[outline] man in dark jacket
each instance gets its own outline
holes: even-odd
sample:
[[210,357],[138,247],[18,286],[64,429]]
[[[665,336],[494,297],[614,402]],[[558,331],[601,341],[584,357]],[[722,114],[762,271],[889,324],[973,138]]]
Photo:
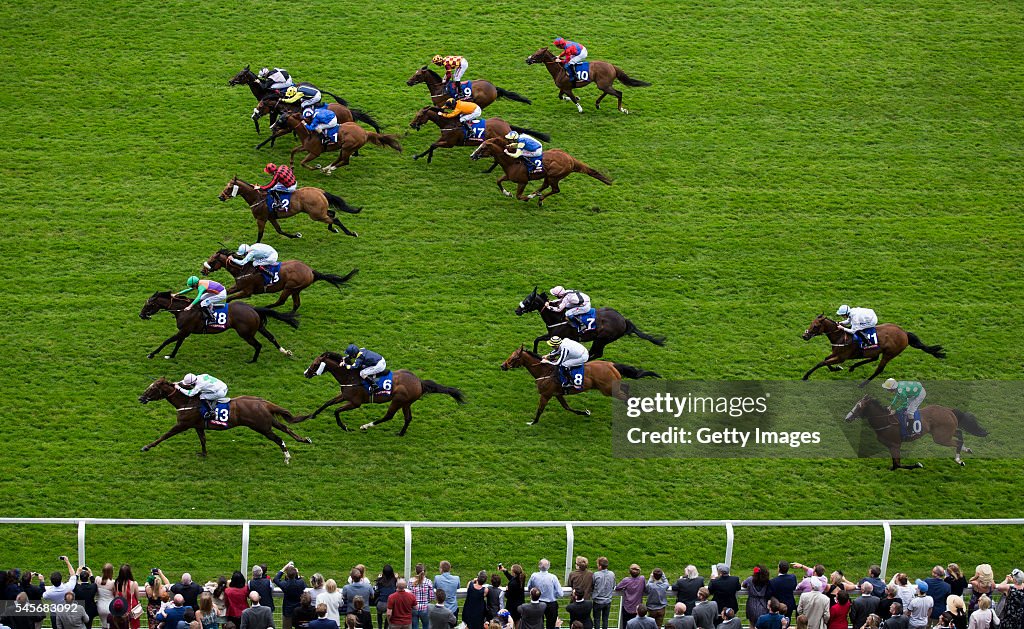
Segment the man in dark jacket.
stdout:
[[546,604],[540,601],[541,591],[536,587],[530,589],[531,602],[520,605],[519,610],[521,617],[521,623],[519,629],[544,629]]
[[852,600],[849,615],[853,629],[861,629],[869,615],[877,613],[880,598],[874,595],[874,589],[871,581],[863,581],[860,586],[861,595]]
[[252,568],[252,578],[248,583],[249,590],[258,592],[260,596],[260,605],[268,608],[273,612],[275,606],[273,596],[274,588],[271,580],[267,577],[265,568],[261,565],[257,565]]
[[731,576],[729,572],[729,566],[722,564],[717,565],[718,578],[712,578],[708,589],[713,599],[717,604],[719,610],[723,610],[727,608],[738,609],[737,593],[741,588],[739,577]]
[[283,593],[282,607],[283,629],[292,629],[292,616],[295,609],[299,606],[301,597],[308,585],[299,574],[293,563],[289,561],[276,575],[273,582]]
[[[946,600],[951,592],[950,585],[945,582],[946,571],[940,564],[933,567],[930,577],[924,580],[928,587],[927,594],[933,598],[934,604],[931,613],[932,624],[936,624],[942,613],[947,610],[946,604]],[[858,626],[853,629],[859,629]]]
[[[789,573],[790,565],[788,561],[783,560],[779,562],[778,569],[778,575],[770,580],[770,587],[776,599],[782,604],[786,606],[786,613],[784,614],[791,622],[796,606],[794,592],[797,586],[797,580],[795,576]],[[859,625],[853,629],[860,629]]]
[[[457,620],[455,615],[445,604],[447,596],[443,589],[435,589],[435,595],[437,603],[431,606],[428,614],[429,622],[429,626],[438,629],[452,629],[457,625]],[[541,614],[541,622],[543,625],[543,611]]]
[[198,597],[203,591],[202,587],[193,581],[190,573],[183,573],[180,582],[171,585],[170,590],[172,594],[180,594],[183,598],[185,607],[190,607],[194,610],[198,609]]

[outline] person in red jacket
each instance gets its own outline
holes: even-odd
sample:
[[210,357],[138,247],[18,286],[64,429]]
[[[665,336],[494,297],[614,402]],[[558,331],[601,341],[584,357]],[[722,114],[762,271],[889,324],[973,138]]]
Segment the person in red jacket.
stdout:
[[264,186],[256,185],[255,189],[267,192],[267,207],[272,216],[278,211],[288,212],[290,203],[290,197],[297,187],[294,172],[289,166],[268,163],[263,172],[273,175],[271,181]]

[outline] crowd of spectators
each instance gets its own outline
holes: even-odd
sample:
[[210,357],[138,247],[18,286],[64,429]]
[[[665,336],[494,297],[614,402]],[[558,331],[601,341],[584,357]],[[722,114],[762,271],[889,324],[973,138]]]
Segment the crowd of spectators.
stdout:
[[[272,576],[266,565],[253,565],[249,579],[240,571],[199,584],[186,572],[174,583],[158,568],[137,582],[130,565],[105,564],[97,577],[86,565],[75,570],[68,558],[62,556],[68,575],[53,570],[48,580],[40,572],[12,570],[0,573],[0,593],[5,606],[0,618],[0,629],[40,629],[45,621],[54,629],[140,629],[144,618],[149,629],[482,629],[561,629],[567,615],[570,629],[608,629],[614,595],[622,597],[616,627],[628,629],[786,629],[864,629],[1024,629],[1024,572],[1017,568],[999,582],[988,564],[978,565],[969,580],[956,564],[936,565],[924,579],[898,572],[886,583],[876,565],[854,582],[838,570],[828,572],[824,566],[781,561],[774,576],[765,565],[756,565],[742,580],[723,564],[716,565],[706,580],[692,564],[673,583],[660,567],[647,574],[634,563],[620,579],[610,570],[607,558],[599,557],[594,571],[586,557],[578,557],[564,587],[545,558],[528,577],[521,564],[499,565],[492,574],[482,570],[464,583],[445,560],[431,579],[422,563],[408,580],[386,564],[373,580],[364,565],[353,566],[342,584],[317,572],[306,579],[290,561]],[[67,603],[52,609],[48,619],[39,604],[33,613],[13,613],[15,602]],[[279,623],[276,619],[276,595],[280,598]]]

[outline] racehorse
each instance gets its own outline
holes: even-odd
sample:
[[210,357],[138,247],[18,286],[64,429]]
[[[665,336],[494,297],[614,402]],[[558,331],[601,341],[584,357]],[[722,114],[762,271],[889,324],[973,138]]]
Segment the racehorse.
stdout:
[[[251,71],[249,65],[247,65],[227,82],[229,86],[233,86],[244,84],[249,87],[254,97],[257,101],[261,101],[268,96],[273,95],[280,95],[277,91],[264,88],[258,79],[257,75]],[[332,93],[325,90],[321,90],[311,83],[307,82],[299,82],[294,85],[301,86],[312,87],[318,90],[323,94],[327,94],[336,100],[339,104],[347,106],[348,102],[344,99]],[[251,117],[255,124],[257,132],[259,132],[258,113],[255,108]],[[276,120],[276,113],[272,113],[271,118],[271,124]]]
[[430,380],[422,380],[407,370],[393,370],[392,387],[389,394],[382,395],[380,391],[373,395],[366,389],[358,372],[343,365],[344,355],[332,352],[324,352],[314,360],[304,372],[305,378],[313,378],[326,370],[334,376],[341,388],[340,394],[326,402],[310,415],[297,417],[294,421],[299,422],[316,417],[321,412],[332,405],[343,403],[334,413],[337,425],[348,432],[348,427],[341,419],[340,414],[345,411],[353,410],[366,403],[390,403],[387,411],[382,418],[359,426],[364,431],[392,419],[400,409],[404,414],[404,423],[397,436],[404,436],[412,419],[411,405],[426,394],[439,393],[449,395],[460,405],[465,403],[464,395],[459,389],[442,385]]
[[299,165],[312,170],[318,169],[308,163],[321,154],[327,152],[340,151],[339,157],[329,165],[319,169],[329,175],[340,165],[348,165],[351,156],[358,154],[358,150],[367,143],[380,147],[389,147],[399,152],[403,150],[396,134],[381,134],[367,131],[353,122],[339,124],[338,143],[324,144],[319,133],[309,132],[299,114],[293,114],[276,123],[275,129],[286,125],[299,136],[300,144],[291,150],[289,164],[293,166],[296,153],[303,151],[308,153]]
[[[955,461],[962,466],[966,465],[961,458],[961,452],[973,453],[971,449],[964,446],[963,429],[975,436],[984,437],[989,434],[979,423],[975,416],[967,412],[936,405],[930,405],[920,409],[920,420],[914,420],[915,434],[908,441],[930,433],[934,442],[939,445],[952,447],[955,451]],[[901,465],[901,450],[902,440],[897,415],[869,395],[865,395],[846,416],[845,421],[852,422],[859,418],[865,418],[873,430],[879,442],[889,450],[892,460],[891,470],[920,468],[924,465],[919,462],[913,465]]]
[[[285,463],[290,463],[291,454],[282,439],[272,431],[275,427],[302,443],[312,443],[311,439],[300,436],[276,418],[280,417],[288,421],[294,421],[293,415],[286,409],[261,398],[250,396],[239,396],[231,399],[229,416],[226,429],[242,426],[252,429],[278,445],[284,453]],[[147,404],[152,401],[166,399],[177,411],[176,424],[158,439],[143,447],[141,451],[145,452],[171,437],[193,428],[198,434],[201,446],[200,456],[206,457],[207,453],[205,432],[206,423],[199,409],[199,400],[188,396],[177,389],[173,383],[162,377],[152,383],[138,398],[140,404]]]
[[[494,157],[505,173],[497,179],[497,185],[502,194],[510,198],[513,194],[502,187],[502,181],[512,181],[518,185],[515,197],[523,202],[536,198],[540,206],[544,199],[560,192],[559,181],[575,172],[586,174],[608,185],[613,185],[608,177],[559,149],[544,150],[542,158],[543,168],[542,173],[530,173],[520,159],[509,156],[505,151],[507,144],[505,138],[492,138],[484,141],[470,156],[474,161],[490,155]],[[543,179],[542,185],[534,192],[526,196],[522,195],[529,180]],[[544,189],[551,187],[551,192],[543,194]]]
[[523,299],[514,311],[517,317],[529,312],[538,312],[546,325],[548,332],[536,338],[533,345],[533,352],[537,351],[539,343],[554,336],[592,343],[589,353],[590,359],[600,358],[606,345],[627,335],[635,335],[658,346],[665,345],[665,337],[646,334],[640,330],[628,319],[612,308],[596,308],[596,321],[593,329],[580,334],[572,323],[565,318],[564,314],[545,307],[549,300],[546,292],[538,293],[536,285],[532,292]]
[[[577,410],[570,407],[563,396],[578,393],[574,390],[565,391],[560,383],[555,365],[541,362],[541,356],[527,350],[521,345],[499,367],[504,371],[524,366],[535,380],[540,399],[535,417],[528,425],[535,425],[552,396],[557,399],[563,408],[578,415],[589,416],[590,410]],[[586,364],[582,391],[597,389],[605,396],[613,396],[624,401],[627,397],[621,386],[622,377],[636,379],[648,377],[661,378],[659,374],[636,367],[607,361],[593,361]]]
[[[438,148],[451,148],[457,146],[478,146],[484,140],[472,138],[468,138],[457,118],[447,118],[442,116],[438,107],[425,107],[418,112],[410,123],[410,127],[417,131],[428,122],[434,122],[441,130],[441,137],[420,154],[415,155],[413,159],[418,159],[426,155],[428,164],[432,161],[433,151]],[[549,142],[551,138],[548,134],[532,130],[524,127],[512,126],[500,118],[486,118],[484,139],[495,138],[504,139],[505,135],[512,130],[530,135],[544,142]]]
[[267,317],[284,322],[294,328],[298,328],[298,316],[293,313],[279,313],[269,308],[255,308],[243,302],[229,303],[226,319],[218,326],[210,328],[200,308],[186,309],[191,300],[185,297],[174,295],[168,291],[154,293],[146,302],[139,315],[142,320],[149,320],[155,314],[163,310],[170,312],[175,318],[178,331],[146,356],[151,359],[162,349],[173,341],[175,345],[170,355],[165,356],[168,360],[175,357],[184,340],[193,334],[217,334],[233,328],[240,337],[256,350],[250,363],[256,363],[263,345],[256,339],[256,333],[260,334],[273,343],[281,353],[291,356],[292,352],[282,347],[266,327]]
[[[517,93],[500,88],[485,80],[478,79],[471,81],[472,87],[472,96],[470,100],[483,109],[499,98],[506,98],[513,101],[531,104],[529,99]],[[406,82],[409,87],[419,83],[426,83],[433,104],[440,107],[450,96],[444,88],[444,81],[440,75],[426,66],[419,68]]]
[[223,202],[240,195],[248,205],[258,225],[258,233],[257,242],[261,242],[266,224],[268,220],[278,233],[288,238],[301,238],[302,234],[298,232],[293,234],[282,231],[277,219],[288,218],[304,212],[313,220],[325,223],[329,231],[336,234],[338,226],[347,235],[357,237],[357,233],[346,228],[336,216],[336,212],[331,207],[352,214],[357,214],[363,210],[348,205],[342,198],[315,187],[301,187],[293,193],[288,207],[278,209],[272,214],[268,211],[266,201],[267,193],[256,190],[254,186],[234,176],[217,197]]
[[235,253],[228,249],[221,249],[209,257],[202,267],[201,272],[204,276],[223,268],[231,274],[235,281],[234,285],[228,288],[228,301],[250,297],[254,294],[281,292],[280,299],[266,307],[275,308],[284,304],[290,296],[293,304],[292,313],[300,307],[300,292],[321,279],[338,288],[358,273],[358,269],[354,269],[344,276],[318,272],[299,260],[287,260],[280,263],[280,269],[272,278],[270,283],[266,284],[262,273],[251,264],[239,265],[231,256]]
[[839,328],[839,324],[822,313],[815,318],[801,337],[806,341],[823,334],[830,341],[832,348],[830,355],[806,372],[802,379],[806,381],[813,372],[824,366],[833,371],[841,370],[839,364],[851,359],[863,359],[851,366],[849,370],[852,373],[856,367],[881,359],[873,374],[859,386],[864,387],[884,370],[886,364],[901,353],[908,345],[921,350],[939,359],[944,359],[946,354],[941,345],[930,346],[923,344],[915,334],[905,331],[894,324],[881,324],[876,327],[878,344],[875,349],[861,350],[850,334]]
[[[291,129],[287,127],[273,127],[274,123],[279,119],[278,114],[290,115],[296,113],[301,113],[301,107],[297,104],[286,104],[281,101],[280,97],[275,95],[266,98],[260,101],[255,110],[259,115],[255,118],[258,132],[259,128],[258,118],[271,112],[271,136],[254,147],[258,150],[268,143],[273,146],[277,138],[291,133]],[[331,103],[324,106],[336,115],[339,123],[359,121],[373,127],[375,131],[379,133],[381,128],[378,122],[370,116],[360,110],[344,106],[337,103]]]
[[593,82],[602,92],[595,102],[595,108],[599,109],[601,101],[608,95],[616,96],[618,110],[626,115],[630,112],[622,106],[622,92],[613,87],[613,83],[617,79],[623,84],[629,87],[648,87],[650,83],[631,78],[620,68],[610,63],[602,61],[589,61],[590,75],[587,80],[575,81],[569,77],[562,63],[546,47],[538,50],[526,59],[526,64],[544,63],[559,90],[559,97],[564,100],[569,100],[575,104],[580,114],[584,112],[579,98],[573,94],[573,89],[583,87]]

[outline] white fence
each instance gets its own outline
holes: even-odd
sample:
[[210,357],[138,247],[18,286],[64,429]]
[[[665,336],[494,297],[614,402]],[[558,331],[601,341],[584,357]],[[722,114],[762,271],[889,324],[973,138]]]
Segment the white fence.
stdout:
[[241,572],[248,573],[250,541],[250,531],[254,527],[401,528],[404,532],[404,575],[412,574],[413,531],[417,529],[443,528],[447,529],[486,528],[553,528],[564,529],[566,537],[565,576],[574,568],[575,529],[616,527],[637,528],[725,528],[726,540],[723,562],[731,566],[734,548],[734,530],[739,527],[773,528],[782,527],[878,527],[884,532],[879,564],[882,571],[882,579],[886,578],[892,538],[892,526],[995,526],[1024,524],[1024,518],[868,520],[675,520],[653,521],[636,520],[620,521],[555,521],[469,522],[385,521],[277,520],[162,519],[69,518],[0,518],[0,525],[60,525],[77,527],[78,549],[78,565],[86,565],[86,533],[88,525],[137,526],[217,526],[241,527]]

